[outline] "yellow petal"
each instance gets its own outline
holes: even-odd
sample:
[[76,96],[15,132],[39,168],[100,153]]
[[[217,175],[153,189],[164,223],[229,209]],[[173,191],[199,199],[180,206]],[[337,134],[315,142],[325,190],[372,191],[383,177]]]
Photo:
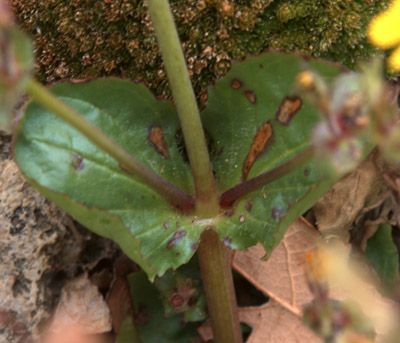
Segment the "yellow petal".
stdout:
[[400,43],[400,0],[395,0],[389,8],[384,12],[375,17],[370,24],[368,32],[369,38],[373,44],[382,49],[386,49],[394,46]]
[[388,67],[391,71],[400,71],[400,47],[399,47],[394,50],[394,51],[389,57],[387,61]]

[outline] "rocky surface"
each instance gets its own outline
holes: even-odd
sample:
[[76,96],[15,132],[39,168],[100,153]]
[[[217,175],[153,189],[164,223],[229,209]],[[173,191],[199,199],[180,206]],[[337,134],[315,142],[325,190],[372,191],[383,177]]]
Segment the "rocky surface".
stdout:
[[10,157],[11,137],[0,132],[0,291],[0,342],[17,343],[28,343],[37,337],[41,326],[50,316],[58,301],[62,287],[67,281],[87,271],[96,280],[96,273],[100,270],[104,282],[104,271],[109,261],[118,251],[114,244],[89,232],[45,198],[23,180],[17,166]]

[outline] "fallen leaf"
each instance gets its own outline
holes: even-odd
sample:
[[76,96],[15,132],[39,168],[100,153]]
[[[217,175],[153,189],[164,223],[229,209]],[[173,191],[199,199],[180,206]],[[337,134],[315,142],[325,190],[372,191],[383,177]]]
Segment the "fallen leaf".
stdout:
[[133,272],[133,263],[126,255],[122,255],[114,264],[114,279],[113,281],[107,297],[107,302],[111,316],[113,329],[115,333],[119,333],[121,326],[126,318],[130,316],[133,321],[133,315],[134,311],[131,297],[130,288],[128,281],[128,275]]
[[384,181],[392,195],[393,200],[396,205],[394,209],[393,219],[395,220],[398,227],[400,226],[400,172],[398,167],[394,164],[386,163],[385,166],[385,171],[383,175]]
[[266,254],[261,244],[251,248],[247,251],[237,251],[233,260],[233,267],[257,288],[279,303],[291,312],[300,315],[302,307],[313,299],[313,296],[308,288],[304,272],[305,256],[306,252],[316,248],[318,243],[319,233],[315,230],[310,229],[307,225],[300,220],[296,220],[288,229],[283,239],[266,262],[260,260]]
[[[302,323],[302,313],[305,306],[311,303],[314,297],[309,288],[309,284],[305,266],[309,267],[309,263],[306,259],[310,251],[316,251],[320,243],[320,234],[311,228],[299,218],[290,226],[281,242],[267,261],[260,261],[265,253],[261,246],[255,246],[244,252],[240,251],[236,252],[233,261],[233,267],[256,287],[271,298],[270,302],[262,306],[239,309],[240,320],[251,326],[253,330],[247,343],[290,342],[306,342],[310,343],[323,342]],[[383,313],[389,313],[394,304],[380,295],[374,286],[354,275],[353,271],[348,268],[348,254],[341,253],[339,254],[329,255],[329,290],[329,295],[331,299],[344,300],[350,299],[357,302],[366,315],[379,313],[380,317],[372,316],[374,323],[379,319],[379,325],[375,325],[377,335],[377,342],[382,341],[384,334],[388,332],[387,325],[382,325]],[[334,270],[330,265],[335,263],[335,258],[340,260],[340,267],[336,266]],[[332,279],[340,279],[348,282],[333,282]],[[337,258],[342,255],[342,259]]]
[[[266,253],[261,245],[257,245],[245,251],[236,251],[232,264],[235,269],[253,284],[253,285],[271,298],[265,305],[239,308],[239,315],[240,321],[245,323],[252,327],[252,331],[246,343],[300,343],[304,342],[311,343],[321,343],[322,339],[312,332],[307,326],[302,323],[302,308],[314,299],[308,287],[304,269],[306,251],[314,250],[317,246],[319,235],[317,231],[310,228],[302,221],[298,219],[288,229],[283,239],[266,262],[261,259]],[[199,328],[199,332],[204,340],[212,339],[211,325],[207,324]]]
[[278,302],[271,300],[267,304],[257,307],[251,307],[241,308],[239,313],[240,321],[252,326],[253,329],[246,343],[305,343],[323,343],[322,339],[317,336],[307,326],[303,324],[301,318],[284,308]]
[[382,166],[382,162],[379,158],[377,151],[373,151],[367,158],[358,168],[346,176],[340,181],[314,205],[313,210],[318,228],[325,239],[338,238],[344,243],[348,243],[350,238],[349,230],[354,222],[358,220],[360,215],[364,214],[363,209],[369,207],[377,202],[383,189]]
[[111,331],[111,321],[109,309],[102,296],[96,287],[90,283],[89,278],[85,274],[68,283],[62,290],[61,297],[52,320],[44,336],[44,343],[63,342],[72,342],[76,343],[81,342],[102,342],[102,337],[96,335]]
[[43,341],[43,343],[110,343],[106,336],[98,334],[87,334],[82,326],[76,325],[65,326],[62,330],[55,332],[56,331],[47,332]]

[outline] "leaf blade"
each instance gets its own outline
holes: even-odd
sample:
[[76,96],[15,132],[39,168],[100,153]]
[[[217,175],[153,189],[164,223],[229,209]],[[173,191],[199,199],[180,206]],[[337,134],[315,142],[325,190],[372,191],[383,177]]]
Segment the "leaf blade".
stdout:
[[[133,175],[127,175],[119,164],[76,131],[33,102],[29,104],[16,132],[14,148],[16,159],[26,178],[60,206],[92,230],[117,242],[129,256],[142,266],[151,279],[164,274],[167,269],[175,269],[190,259],[196,251],[201,231],[213,227],[227,245],[235,249],[245,249],[261,241],[268,255],[278,243],[286,229],[296,217],[313,204],[331,185],[321,180],[313,161],[243,198],[230,209],[213,218],[199,218],[179,212]],[[254,161],[250,163],[249,178],[287,160],[309,145],[310,130],[318,119],[317,113],[305,105],[291,117],[288,125],[278,122],[276,114],[286,96],[291,94],[295,76],[305,62],[301,56],[273,53],[268,53],[234,64],[231,72],[210,90],[209,102],[202,114],[204,125],[210,136],[213,164],[220,193],[240,181],[243,175],[237,164],[245,161],[257,129],[267,121],[271,122],[275,137],[264,153],[256,147]],[[76,84],[63,83],[52,87],[52,91],[124,148],[166,179],[187,192],[193,193],[193,183],[190,170],[176,141],[179,124],[174,108],[170,102],[156,100],[144,86],[121,80],[111,78]],[[319,61],[314,63],[316,68],[329,79],[340,72],[340,67]],[[149,138],[149,128],[161,128],[165,145],[158,149]],[[112,231],[104,225],[98,226],[96,219],[90,220],[90,215],[108,216],[116,229]],[[243,80],[243,90],[233,88],[233,80],[240,76]]]

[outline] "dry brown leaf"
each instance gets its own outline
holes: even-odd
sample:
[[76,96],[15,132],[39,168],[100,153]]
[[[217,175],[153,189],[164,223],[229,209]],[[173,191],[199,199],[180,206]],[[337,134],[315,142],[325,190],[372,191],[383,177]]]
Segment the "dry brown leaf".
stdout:
[[121,326],[125,318],[129,316],[133,318],[134,311],[131,297],[130,288],[127,277],[131,273],[133,272],[133,263],[127,256],[123,255],[114,263],[114,272],[115,276],[107,297],[108,306],[110,310],[112,321],[112,325],[115,333],[118,333]]
[[310,250],[315,249],[318,243],[319,233],[311,229],[304,223],[300,220],[296,220],[288,229],[283,239],[266,262],[260,259],[266,254],[261,244],[251,248],[247,251],[237,251],[233,260],[233,267],[253,284],[257,288],[279,303],[293,313],[300,315],[302,307],[306,304],[312,301],[313,297],[307,285],[304,271],[305,257],[305,253]]
[[[305,305],[311,302],[314,298],[308,287],[305,271],[306,261],[305,263],[306,253],[316,248],[319,243],[319,233],[312,229],[298,218],[288,229],[282,241],[274,251],[268,261],[260,261],[265,252],[261,246],[252,247],[247,252],[236,252],[233,261],[233,267],[255,286],[272,299],[269,303],[263,306],[239,309],[241,319],[254,329],[247,343],[299,342],[304,341],[308,343],[321,342],[320,338],[310,332],[301,321],[302,310]],[[336,282],[330,293],[331,298],[341,300],[348,299],[353,292],[351,299],[357,301],[366,314],[379,311],[370,310],[377,306],[387,313],[392,306],[391,302],[381,296],[373,286],[363,281],[351,281],[341,285]],[[332,274],[340,279],[353,280],[350,276],[353,271],[347,267],[347,255],[345,254],[339,268],[346,272],[345,277],[336,270]],[[387,332],[386,328],[382,329],[377,327],[378,337],[377,341],[382,341],[382,332]],[[354,296],[354,290],[359,293],[367,294],[361,298]],[[345,289],[344,285],[351,289]]]
[[41,342],[46,343],[109,343],[112,341],[106,336],[101,334],[97,334],[90,335],[85,332],[84,328],[78,325],[72,325],[64,327],[62,330],[56,332],[52,331],[51,332],[47,332],[44,338]]
[[53,333],[64,332],[66,328],[72,328],[81,334],[92,335],[107,332],[111,330],[111,321],[109,309],[102,296],[94,285],[92,285],[85,274],[67,284],[63,289],[59,303],[48,331]]
[[310,228],[302,220],[298,220],[289,227],[282,241],[277,247],[267,261],[260,261],[266,253],[260,244],[245,252],[237,251],[233,260],[233,267],[246,278],[256,287],[271,298],[267,304],[257,307],[240,308],[239,313],[240,320],[254,328],[246,343],[273,343],[277,342],[292,343],[302,342],[313,343],[322,343],[321,339],[310,330],[301,320],[302,307],[312,301],[313,297],[308,287],[304,272],[305,258],[305,253],[316,248],[319,236],[318,232]]
[[[303,324],[300,317],[287,310],[274,300],[270,300],[269,302],[261,306],[249,307],[242,307],[239,311],[239,321],[252,327],[252,331],[246,342],[247,343],[301,343],[305,342],[310,343],[322,343],[323,341],[310,330],[307,326]],[[210,320],[198,328],[198,331],[204,341],[210,341],[213,337]]]
[[339,238],[343,243],[348,243],[350,238],[349,231],[351,226],[358,218],[363,213],[363,209],[377,203],[381,193],[384,189],[383,185],[382,168],[382,162],[379,157],[377,151],[373,151],[367,158],[358,168],[346,176],[340,181],[314,205],[313,210],[318,227],[324,238],[328,239],[333,238]]
[[275,301],[271,300],[266,304],[259,307],[253,307],[241,308],[239,313],[240,321],[252,326],[253,329],[246,343],[305,343],[323,343],[322,339],[312,332],[307,326],[303,324],[300,317],[287,310]]

